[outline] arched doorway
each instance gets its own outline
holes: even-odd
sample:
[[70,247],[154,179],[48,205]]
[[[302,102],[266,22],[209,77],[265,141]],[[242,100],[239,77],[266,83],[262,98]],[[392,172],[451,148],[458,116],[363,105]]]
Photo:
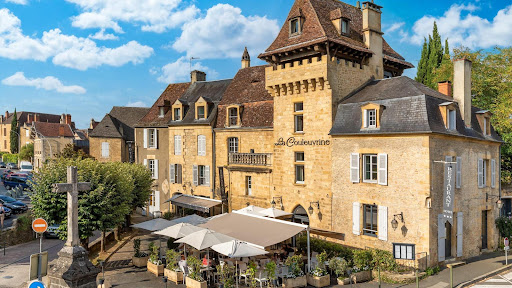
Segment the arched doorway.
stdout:
[[[298,223],[300,224],[309,225],[309,217],[307,211],[300,205],[298,205],[293,211],[292,222]],[[292,246],[294,247],[298,246],[296,244],[296,237],[298,236],[294,236],[293,238],[292,236]]]

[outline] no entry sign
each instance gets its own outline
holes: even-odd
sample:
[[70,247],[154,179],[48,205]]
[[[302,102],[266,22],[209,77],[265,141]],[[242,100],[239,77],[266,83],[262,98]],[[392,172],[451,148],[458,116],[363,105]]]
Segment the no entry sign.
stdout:
[[33,221],[32,226],[33,230],[37,233],[43,233],[47,230],[48,226],[47,222],[43,219],[42,218],[38,218]]

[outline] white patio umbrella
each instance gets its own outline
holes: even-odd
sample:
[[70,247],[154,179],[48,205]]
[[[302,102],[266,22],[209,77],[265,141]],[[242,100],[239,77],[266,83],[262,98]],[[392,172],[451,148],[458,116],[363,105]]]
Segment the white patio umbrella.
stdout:
[[[131,227],[136,228],[147,230],[153,232],[155,231],[164,229],[172,225],[171,221],[166,220],[162,218],[157,218],[143,222],[137,224],[131,225]],[[159,254],[161,254],[161,241],[159,236]]]
[[235,210],[238,212],[248,214],[260,216],[265,216],[260,213],[260,212],[266,209],[258,206],[250,205],[248,206],[238,210]]
[[222,233],[218,233],[208,229],[205,229],[200,231],[192,233],[174,242],[179,243],[184,243],[193,247],[198,250],[202,250],[210,247],[214,245],[234,240],[235,239]]
[[[205,230],[205,228],[199,227],[186,223],[180,223],[164,229],[152,233],[155,234],[170,237],[176,239],[177,239],[181,238],[198,231]],[[184,245],[184,252],[186,258],[186,248]]]
[[276,218],[280,217],[293,215],[292,213],[286,212],[282,210],[274,208],[268,208],[258,212],[259,213],[265,216]]

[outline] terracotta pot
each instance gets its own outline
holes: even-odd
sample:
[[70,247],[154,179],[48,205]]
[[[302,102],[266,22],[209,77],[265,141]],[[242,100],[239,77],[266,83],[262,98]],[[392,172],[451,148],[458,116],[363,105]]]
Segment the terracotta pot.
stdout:
[[158,265],[154,264],[149,261],[147,263],[147,268],[149,272],[154,274],[156,276],[160,276],[164,274],[164,265],[162,264]]
[[185,280],[186,286],[188,288],[207,288],[207,283],[206,281],[200,282],[195,280],[188,277],[186,277],[186,282]]
[[307,275],[307,283],[312,286],[320,288],[323,287],[329,286],[330,284],[330,275],[318,276],[311,275]]
[[168,277],[169,280],[177,284],[181,282],[183,282],[183,272],[179,271],[176,271],[165,268],[164,271],[164,276]]
[[139,268],[146,267],[148,262],[149,256],[143,257],[137,257],[133,256],[132,259],[133,264],[134,266]]
[[283,287],[285,288],[302,287],[306,287],[307,285],[307,277],[305,276],[300,276],[302,277],[292,278],[287,278],[283,279]]

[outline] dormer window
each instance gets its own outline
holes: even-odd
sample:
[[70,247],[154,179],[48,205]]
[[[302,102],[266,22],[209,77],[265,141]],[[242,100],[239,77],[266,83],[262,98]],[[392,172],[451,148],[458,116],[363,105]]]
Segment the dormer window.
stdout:
[[455,131],[456,129],[456,110],[454,109],[447,109],[447,124],[446,126],[448,130]]
[[174,108],[173,119],[175,121],[180,121],[181,119],[181,108]]
[[240,125],[240,111],[241,107],[237,105],[232,105],[234,106],[227,107],[226,123],[226,127],[239,127]]
[[383,111],[383,106],[373,103],[370,103],[366,104],[361,107],[362,111],[362,129],[379,129],[380,127],[380,116],[382,109]]
[[343,34],[349,34],[349,21],[346,19],[340,19],[341,23],[340,28],[340,33]]
[[207,118],[205,116],[205,106],[197,106],[197,119],[203,119]]
[[165,107],[159,107],[159,118],[163,118],[165,115]]
[[483,136],[490,136],[491,134],[491,127],[490,118],[492,115],[492,113],[486,110],[482,110],[484,111],[480,111],[476,112],[477,119],[481,128],[481,129]]
[[299,17],[297,17],[290,20],[290,36],[294,36],[299,34],[302,32],[301,29],[301,18]]
[[365,128],[376,128],[377,124],[376,109],[366,109],[365,111],[365,115],[366,119]]
[[484,117],[483,120],[483,134],[485,135],[489,135],[490,133],[489,134],[490,130],[489,132],[490,129],[488,129],[489,121],[488,117]]

